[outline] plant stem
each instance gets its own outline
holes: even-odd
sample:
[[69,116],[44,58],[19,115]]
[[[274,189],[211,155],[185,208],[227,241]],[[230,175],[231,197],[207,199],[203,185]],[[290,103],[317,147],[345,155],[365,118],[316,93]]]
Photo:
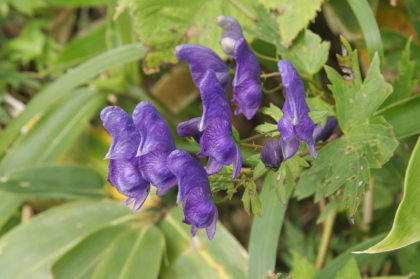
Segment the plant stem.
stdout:
[[250,19],[254,22],[257,22],[257,20],[251,12],[249,11],[239,3],[235,0],[228,0],[228,2],[229,2],[234,6],[241,12]]
[[374,177],[370,177],[369,182],[368,189],[364,196],[363,207],[362,223],[361,230],[366,233],[369,232],[370,228],[370,223],[372,222],[373,216],[373,199],[374,181]]
[[265,89],[262,85],[262,91],[267,94],[269,94],[273,93],[278,90],[284,87],[283,86],[281,83],[279,86],[269,90]]
[[254,51],[254,52],[258,58],[259,56],[260,58],[268,61],[272,61],[277,63],[278,61],[278,59],[263,55],[258,53]]
[[276,130],[270,130],[272,131],[265,132],[261,134],[247,138],[239,141],[239,143],[243,143],[246,142],[262,137],[266,136],[268,134],[278,131],[278,129],[274,129]]
[[280,76],[280,73],[278,72],[271,72],[273,73],[265,74],[261,74],[260,78],[261,77],[262,78],[266,78],[276,76]]
[[224,182],[229,183],[239,181],[236,179],[232,180],[234,181],[226,180],[221,180],[214,178],[210,178],[208,179],[212,182]]
[[239,143],[240,145],[254,148],[258,148],[262,149],[263,147],[263,146],[252,144],[243,143]]
[[335,219],[337,213],[337,209],[333,209],[325,221],[324,224],[321,241],[318,251],[316,262],[316,268],[318,269],[322,269],[328,249],[328,247],[330,240]]

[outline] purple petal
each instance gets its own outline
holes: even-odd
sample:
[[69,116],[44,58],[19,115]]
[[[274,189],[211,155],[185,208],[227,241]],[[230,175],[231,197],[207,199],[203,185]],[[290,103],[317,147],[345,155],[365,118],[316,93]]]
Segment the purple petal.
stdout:
[[294,126],[292,123],[292,122],[287,116],[283,115],[280,119],[278,123],[278,128],[280,132],[282,140],[286,140],[295,136],[295,133]]
[[236,41],[243,37],[243,35],[241,27],[238,21],[234,18],[228,16],[224,16],[222,15],[216,18],[216,22],[219,26],[223,28],[222,37],[220,41],[220,44],[224,52],[228,55],[232,55],[233,54],[234,48]]
[[124,110],[119,107],[115,106],[111,106],[104,108],[101,112],[101,120],[103,121],[103,125],[108,131],[112,137],[112,142],[109,151],[104,159],[118,159],[131,160],[135,156],[140,140],[140,136],[131,118]]
[[324,128],[319,124],[315,126],[313,134],[313,137],[315,142],[328,140],[333,133],[338,123],[337,119],[334,117],[327,117],[327,120],[325,125]]
[[198,88],[205,74],[208,69],[212,69],[216,74],[216,76],[226,93],[229,89],[230,83],[230,69],[218,55],[212,50],[206,47],[200,45],[192,44],[181,44],[176,47],[175,52],[176,57],[180,60],[182,60],[189,64],[192,77]]
[[295,134],[298,140],[302,141],[307,142],[313,141],[313,137],[314,123],[312,119],[307,115],[309,114],[305,114],[301,117],[300,122],[298,122],[295,126]]
[[239,104],[235,114],[244,113],[244,114],[248,120],[252,118],[258,110],[261,103],[262,95],[260,73],[260,65],[254,53],[244,38],[241,38],[236,42],[233,54],[237,64],[235,76],[233,82],[233,88],[234,98],[232,102],[234,104]]
[[267,169],[272,169],[275,173],[279,168],[283,158],[282,157],[282,153],[280,147],[279,141],[275,139],[270,139],[266,144],[263,149],[261,153],[261,159]]
[[233,181],[239,174],[241,170],[243,161],[241,153],[237,145],[236,146],[236,152],[233,163],[233,170],[232,177],[231,181]]
[[162,192],[166,193],[170,187],[174,186],[176,182],[176,177],[172,173],[166,166],[167,153],[157,150],[155,150],[150,152],[145,155],[139,157],[140,169],[142,173],[144,178],[152,183],[152,185],[157,187],[160,189],[167,189],[165,190],[159,190],[159,196]]
[[300,143],[298,139],[296,137],[292,137],[289,139],[285,140],[284,141],[282,137],[280,140],[280,144],[282,145],[283,152],[283,156],[285,160],[290,158],[294,156],[298,150],[299,148]]
[[197,117],[187,121],[179,123],[176,129],[178,136],[184,137],[188,137],[189,136],[193,137],[195,141],[199,143],[202,133],[198,129],[199,124],[201,120],[201,117]]
[[108,181],[116,188],[118,192],[129,197],[124,204],[128,204],[135,200],[136,200],[135,208],[133,208],[133,212],[140,208],[149,194],[150,186],[150,182],[144,179],[143,178],[140,171],[138,165],[138,161],[136,157],[132,161],[124,160],[111,159],[109,163],[109,170]]
[[137,153],[137,156],[141,156],[149,152],[154,150],[158,150],[169,153],[176,149],[175,144],[171,133],[166,123],[162,117],[153,104],[147,101],[143,101],[138,104],[135,109],[133,113],[133,120],[136,127],[139,132],[141,137],[140,142]]
[[213,217],[212,222],[206,229],[206,233],[207,233],[209,239],[211,240],[213,239],[216,232],[216,226],[218,218],[218,212],[216,206],[215,208]]
[[226,95],[216,77],[214,72],[210,68],[206,73],[200,84],[200,90],[203,106],[203,113],[199,127],[199,131],[203,131],[208,125],[211,122],[215,119],[218,118],[225,120],[231,124],[231,118],[229,106]]
[[216,208],[214,204],[212,195],[210,191],[206,191],[203,187],[196,187],[191,189],[183,204],[183,209],[185,218],[193,225],[199,228],[203,228],[207,227],[211,225],[214,218],[214,213]]
[[209,176],[212,175],[216,174],[216,173],[220,172],[223,167],[223,164],[217,162],[213,157],[209,157],[208,163],[206,167],[206,171]]
[[278,65],[279,71],[282,78],[282,83],[286,90],[286,100],[282,110],[284,114],[282,118],[285,117],[291,119],[293,126],[300,122],[301,118],[309,112],[310,110],[306,102],[306,97],[303,83],[298,73],[290,61],[286,60],[279,60]]
[[198,228],[194,225],[192,225],[191,230],[191,236],[194,237],[196,235]]
[[231,124],[227,121],[222,119],[215,119],[208,125],[203,134],[200,141],[201,153],[214,158],[218,162],[224,165],[229,165],[233,163],[234,158],[236,154],[236,144],[234,141]]
[[206,171],[200,163],[184,150],[174,150],[167,158],[167,166],[172,173],[177,177],[178,181],[178,191],[177,204],[184,200],[192,188],[201,187],[207,189],[208,192],[210,192],[210,186]]
[[306,142],[306,144],[311,155],[315,160],[317,157],[316,150],[314,145],[314,141],[313,140],[310,142]]

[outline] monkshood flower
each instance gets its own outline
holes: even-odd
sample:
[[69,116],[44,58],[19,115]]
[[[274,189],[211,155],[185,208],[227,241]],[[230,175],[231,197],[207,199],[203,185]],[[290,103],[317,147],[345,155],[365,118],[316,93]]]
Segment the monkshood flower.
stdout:
[[224,16],[222,15],[216,18],[216,23],[223,29],[222,36],[220,42],[219,42],[225,54],[229,55],[233,55],[233,51],[236,43],[239,39],[243,38],[243,35],[241,27],[238,21],[234,18],[228,16]]
[[281,136],[280,143],[283,148],[283,153],[284,159],[289,159],[295,155],[299,147],[300,141],[304,141],[306,144],[312,157],[316,158],[317,156],[313,137],[314,123],[308,115],[310,110],[306,102],[304,86],[299,74],[290,61],[286,60],[281,60],[277,63],[282,80],[282,84],[286,89],[286,98],[285,103],[282,109],[283,115],[278,122],[278,126]]
[[327,117],[327,120],[325,125],[324,128],[319,124],[315,126],[313,133],[313,137],[315,142],[328,140],[329,138],[333,133],[338,123],[337,119],[334,117]]
[[256,56],[244,38],[239,22],[234,18],[226,16],[219,16],[216,20],[217,24],[223,28],[222,38],[220,43],[224,51],[227,55],[233,55],[236,62],[236,71],[233,83],[233,90],[234,96],[231,104],[237,104],[238,106],[234,113],[237,115],[243,113],[249,121],[256,113],[261,103],[262,95],[260,73],[260,66]]
[[229,106],[226,95],[213,70],[209,69],[206,73],[201,82],[199,87],[203,105],[203,113],[201,118],[195,118],[186,122],[180,123],[177,128],[178,135],[183,136],[194,136],[200,140],[201,151],[196,155],[200,157],[205,156],[210,156],[206,170],[210,176],[217,173],[222,169],[223,165],[231,165],[233,162],[233,169],[232,180],[238,176],[242,165],[242,157],[238,147],[234,140]]
[[272,169],[275,173],[280,167],[280,165],[283,160],[283,158],[281,150],[279,141],[275,139],[270,139],[266,144],[263,149],[261,153],[261,159],[267,169]]
[[157,187],[157,195],[164,195],[176,182],[176,178],[166,166],[166,161],[167,157],[172,151],[176,149],[172,135],[166,123],[158,111],[153,104],[147,101],[143,101],[137,105],[133,113],[133,118],[134,124],[139,132],[140,138],[137,151],[137,155],[139,158],[139,166],[144,178]]
[[168,156],[167,161],[168,168],[178,178],[178,188],[177,205],[183,201],[183,209],[185,218],[182,222],[192,225],[191,230],[191,235],[194,236],[199,228],[205,228],[209,239],[213,239],[216,231],[216,226],[218,218],[218,212],[214,203],[207,174],[203,167],[200,163],[184,150],[175,150]]
[[114,107],[110,106],[103,109],[100,116],[104,127],[108,130],[112,137],[112,142],[109,151],[104,159],[110,159],[108,181],[122,194],[128,197],[124,204],[127,205],[134,201],[133,213],[141,207],[148,195],[150,188],[150,182],[144,179],[140,171],[139,164],[139,159],[135,157],[140,141],[140,135],[135,126],[131,117],[123,110],[119,107]]
[[206,47],[200,45],[192,44],[181,44],[176,47],[175,52],[177,59],[182,60],[189,64],[191,75],[198,88],[207,70],[209,69],[213,70],[216,74],[217,78],[224,89],[225,93],[229,90],[230,82],[230,69],[220,57],[212,50]]

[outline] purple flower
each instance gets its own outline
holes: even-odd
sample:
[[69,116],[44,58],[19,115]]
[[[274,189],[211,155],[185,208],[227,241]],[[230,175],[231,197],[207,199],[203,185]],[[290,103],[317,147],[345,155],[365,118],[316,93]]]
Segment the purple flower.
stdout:
[[182,60],[189,64],[190,69],[192,77],[197,87],[200,87],[201,80],[202,80],[207,70],[209,69],[213,70],[216,74],[217,78],[224,89],[225,93],[229,90],[230,82],[230,69],[218,55],[212,50],[206,47],[200,45],[192,44],[181,44],[176,47],[175,52],[176,57],[180,60]]
[[137,156],[139,156],[140,168],[144,178],[149,181],[158,188],[157,193],[159,195],[165,194],[176,182],[176,178],[166,166],[166,161],[167,157],[172,151],[176,149],[174,140],[166,123],[158,111],[153,104],[147,101],[138,103],[133,113],[133,121],[140,135],[140,140],[138,145]]
[[220,44],[224,52],[228,55],[232,55],[236,42],[241,38],[243,38],[243,35],[241,27],[238,21],[234,18],[228,16],[224,16],[222,15],[216,18],[216,22],[219,26],[223,28],[222,37],[220,41]]
[[327,117],[327,120],[325,125],[324,128],[319,124],[315,126],[313,133],[313,137],[315,142],[328,140],[333,133],[338,123],[337,119],[334,117]]
[[280,167],[280,165],[283,160],[282,151],[281,153],[280,145],[279,141],[275,139],[270,139],[266,144],[263,149],[261,153],[261,159],[267,169],[272,169],[275,173]]
[[148,195],[150,189],[150,185],[149,181],[145,180],[142,175],[139,168],[139,159],[135,157],[138,146],[140,142],[140,136],[130,116],[123,110],[119,107],[110,107],[103,108],[101,115],[101,119],[105,128],[108,130],[112,137],[112,142],[109,151],[104,159],[110,159],[108,181],[122,194],[128,197],[124,204],[127,205],[136,200],[132,211],[133,213],[141,207]]
[[201,121],[201,117],[197,117],[187,121],[179,123],[176,128],[177,134],[182,137],[186,137],[188,136],[193,137],[195,141],[199,143],[203,132],[198,129],[199,124]]
[[167,157],[167,165],[170,170],[178,179],[178,188],[177,204],[183,201],[183,209],[185,218],[182,222],[192,225],[191,231],[191,235],[194,236],[199,228],[205,228],[209,239],[213,238],[215,234],[218,217],[218,212],[214,203],[207,174],[203,167],[200,163],[184,150],[175,150]]
[[227,55],[233,55],[236,62],[236,71],[233,83],[233,89],[234,97],[231,104],[237,104],[238,106],[235,112],[236,115],[243,113],[249,121],[256,113],[261,103],[262,95],[260,73],[260,66],[256,56],[244,38],[239,22],[234,18],[222,15],[217,18],[216,21],[219,26],[223,28],[222,39],[221,37],[220,44]]
[[260,66],[258,60],[253,52],[244,38],[241,38],[236,42],[233,54],[236,61],[236,71],[233,83],[233,92],[234,96],[231,104],[239,104],[234,114],[237,115],[243,113],[248,120],[249,120],[255,115],[259,108],[262,100],[262,95],[260,73]]
[[279,60],[278,65],[279,71],[281,75],[283,85],[286,89],[286,100],[282,110],[284,114],[280,119],[278,123],[278,128],[281,134],[280,144],[282,145],[284,159],[289,159],[295,155],[299,147],[300,141],[304,141],[309,149],[311,155],[315,158],[317,157],[314,143],[314,139],[312,135],[314,130],[314,123],[308,115],[310,110],[306,102],[304,86],[302,81],[298,73],[290,61],[286,60]]
[[[203,104],[203,113],[197,128],[194,132],[198,131],[202,133],[200,140],[201,151],[196,156],[210,156],[207,168],[207,174],[212,175],[220,171],[224,165],[231,165],[233,162],[233,169],[232,180],[238,176],[242,165],[242,156],[234,140],[232,129],[230,110],[225,92],[218,81],[213,70],[209,69],[203,78],[199,87]],[[185,122],[180,124],[182,128],[186,126]]]

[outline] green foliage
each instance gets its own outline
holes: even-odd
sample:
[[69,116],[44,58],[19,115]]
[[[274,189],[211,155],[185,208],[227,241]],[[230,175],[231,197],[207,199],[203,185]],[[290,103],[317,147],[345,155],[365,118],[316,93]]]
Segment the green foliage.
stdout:
[[319,72],[319,71],[327,61],[330,47],[330,42],[322,42],[321,37],[309,30],[304,30],[300,34],[296,40],[287,51],[278,50],[282,55],[283,59],[286,59],[292,62],[296,69],[303,75],[307,75],[311,76]]
[[33,167],[33,166],[14,169],[0,181],[0,192],[18,194],[28,196],[34,196],[61,199],[92,198],[104,198],[103,182],[100,176],[94,171],[84,166],[70,165],[43,165],[45,166]]
[[[4,235],[0,240],[0,246],[2,250],[0,265],[2,270],[2,275],[6,278],[20,277],[45,278],[52,278],[50,272],[50,265],[81,239],[95,231],[106,226],[115,225],[131,217],[129,209],[121,204],[107,200],[98,201],[84,200],[59,206],[40,214],[34,218],[28,223],[17,228]],[[31,253],[26,253],[29,251],[34,251]],[[26,268],[21,268],[23,264]]]
[[314,266],[314,264],[309,261],[296,252],[292,250],[293,260],[293,268],[290,273],[293,279],[313,279],[316,275],[318,273],[318,269]]
[[369,168],[377,168],[389,160],[398,144],[388,123],[381,117],[370,117],[391,92],[393,88],[385,82],[379,71],[379,59],[377,55],[373,60],[363,84],[358,66],[357,51],[352,51],[348,42],[342,38],[343,46],[343,56],[338,56],[339,62],[344,72],[349,75],[343,77],[332,68],[326,67],[327,74],[332,84],[330,88],[336,98],[337,115],[338,121],[345,136],[329,144],[319,151],[318,158],[308,174],[313,174],[324,169],[328,169],[326,179],[327,190],[325,195],[330,195],[345,183],[344,198],[347,202],[350,214],[354,215],[367,186],[370,175]]
[[[232,16],[236,18],[244,28],[250,25],[250,20],[227,1],[219,0],[200,0],[196,1],[180,0],[173,1],[163,0],[147,0],[145,1],[133,1],[133,9],[132,13],[135,19],[137,28],[136,30],[141,41],[151,48],[146,58],[145,67],[146,69],[158,67],[161,61],[170,62],[176,62],[174,50],[177,45],[188,42],[200,44],[212,49],[221,56],[225,56],[218,42],[220,40],[222,29],[214,23],[215,19],[220,15]],[[250,8],[250,1],[241,1],[241,4]]]
[[334,278],[337,279],[362,279],[360,272],[358,268],[357,263],[354,257],[351,257],[344,267],[338,272],[336,277]]
[[206,278],[247,278],[246,271],[248,260],[248,256],[246,251],[228,231],[218,222],[215,236],[213,240],[208,240],[205,230],[198,230],[196,237],[192,238],[190,235],[190,226],[186,225],[181,222],[183,218],[183,213],[180,206],[171,210],[163,219],[159,226],[165,238],[167,258],[168,265],[162,265],[160,275],[163,279]]
[[404,196],[397,211],[391,231],[387,237],[379,243],[365,251],[368,253],[376,253],[393,250],[409,245],[420,240],[418,233],[419,227],[418,217],[419,215],[420,209],[418,201],[419,194],[419,178],[418,174],[420,170],[420,141],[418,141],[414,149],[408,166],[404,183]]
[[320,10],[321,5],[324,0],[289,0],[285,1],[265,0],[259,0],[258,2],[264,5],[266,9],[276,10],[279,14],[276,16],[276,20],[279,26],[279,31],[281,35],[282,39],[282,44],[286,46],[286,47],[290,45],[291,41],[298,35],[299,31],[306,27],[310,20],[314,19],[318,10]]

